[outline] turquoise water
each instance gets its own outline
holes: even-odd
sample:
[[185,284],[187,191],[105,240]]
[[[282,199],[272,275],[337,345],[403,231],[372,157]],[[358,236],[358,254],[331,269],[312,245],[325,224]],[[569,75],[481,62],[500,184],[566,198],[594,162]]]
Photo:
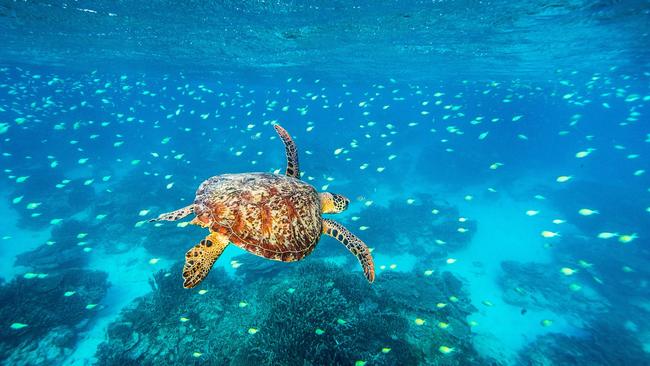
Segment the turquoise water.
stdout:
[[[278,1],[167,2],[7,1],[0,2],[0,215],[0,365],[650,365],[650,183],[649,179],[650,7],[649,1],[495,2],[455,1],[354,2]],[[322,215],[340,223],[367,245],[374,261],[375,282],[368,282],[356,257],[338,240],[323,234],[313,252],[300,261],[285,263],[261,258],[229,243],[199,286],[183,289],[184,254],[208,235],[209,230],[189,223],[194,214],[176,221],[148,222],[161,214],[193,204],[197,188],[205,179],[222,174],[256,172],[284,175],[287,163],[283,144],[273,128],[282,124],[297,145],[302,181],[319,191],[340,194],[351,200],[345,212]],[[321,225],[294,214],[295,235],[304,234],[304,221]],[[237,220],[252,211],[236,210]],[[226,230],[232,243],[240,237]]]

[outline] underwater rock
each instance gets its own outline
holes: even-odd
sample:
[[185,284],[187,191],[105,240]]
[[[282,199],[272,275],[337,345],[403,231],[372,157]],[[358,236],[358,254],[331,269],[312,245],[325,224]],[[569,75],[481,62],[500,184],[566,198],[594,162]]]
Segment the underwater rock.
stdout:
[[29,274],[19,277],[0,287],[0,319],[4,319],[0,329],[0,360],[6,360],[10,363],[27,365],[44,364],[60,364],[73,348],[79,331],[83,330],[87,324],[87,320],[94,317],[108,288],[106,272],[79,270],[67,270],[69,271],[33,276]]
[[[509,304],[524,308],[545,309],[568,315],[573,315],[576,320],[583,318],[585,314],[590,314],[595,317],[608,312],[611,306],[608,301],[597,292],[580,281],[580,273],[570,276],[563,275],[558,267],[550,264],[530,263],[522,263],[514,261],[505,261],[501,263],[502,272],[498,282],[503,291],[503,300]],[[577,281],[583,283],[578,290],[571,286]]]
[[256,280],[265,277],[274,277],[279,273],[286,269],[286,264],[279,262],[270,260],[246,253],[244,254],[233,257],[233,261],[237,261],[241,265],[235,269],[237,274],[241,276],[243,279],[250,280]]
[[[205,232],[199,228],[191,225],[181,228],[176,225],[187,220],[171,223],[160,223],[156,224],[145,222],[161,213],[187,205],[187,202],[179,201],[172,191],[165,188],[156,177],[147,175],[131,174],[115,180],[115,186],[105,200],[96,203],[90,216],[102,215],[106,216],[96,227],[92,234],[98,244],[100,242],[107,254],[119,254],[129,251],[135,243],[141,244],[152,256],[176,259],[183,254],[205,236]],[[178,182],[176,187],[187,192],[188,199],[193,199],[193,193],[196,188],[193,182],[182,183]],[[142,210],[149,211],[145,216],[139,216]],[[145,206],[152,204],[164,204],[164,206]],[[187,176],[191,177],[193,173],[186,172]]]
[[50,169],[39,169],[30,172],[29,187],[20,185],[10,197],[25,196],[24,200],[33,203],[38,203],[37,208],[32,209],[27,205],[14,205],[20,216],[19,226],[31,229],[39,230],[46,226],[50,225],[50,219],[63,219],[71,217],[75,214],[91,207],[96,198],[94,188],[84,185],[81,181],[73,180],[60,189],[54,187],[55,183],[66,179],[61,175],[52,173]]
[[[100,365],[193,363],[198,360],[216,364],[244,365],[275,364],[355,364],[358,360],[380,365],[438,364],[443,365],[480,364],[485,363],[471,347],[471,334],[465,318],[471,311],[457,279],[449,274],[421,277],[406,273],[386,273],[372,286],[356,273],[343,271],[335,265],[318,260],[298,263],[269,277],[255,275],[244,282],[229,276],[220,268],[214,268],[205,281],[193,290],[183,289],[177,275],[181,266],[157,273],[151,283],[154,291],[123,311],[119,319],[109,326],[108,337],[100,346],[96,356]],[[443,355],[439,349],[443,344],[453,348],[452,354]],[[435,324],[443,321],[452,325],[443,330]],[[416,324],[415,318],[427,319],[423,325]],[[413,284],[413,288],[402,285],[406,282]],[[444,301],[446,306],[437,306]]]
[[51,245],[44,244],[31,251],[18,255],[16,261],[17,265],[28,267],[34,270],[50,272],[56,270],[62,269],[79,268],[85,266],[88,262],[88,254],[82,251],[88,242],[86,238],[78,239],[79,233],[86,233],[91,230],[89,226],[78,220],[67,220],[60,225],[53,228],[51,238],[49,241]]
[[650,286],[647,286],[647,280],[650,276],[650,260],[646,253],[646,238],[639,238],[638,245],[629,246],[622,250],[613,250],[609,243],[604,243],[605,240],[593,237],[577,236],[568,236],[556,245],[553,254],[557,262],[578,268],[584,281],[593,285],[600,295],[606,298],[614,306],[620,306],[625,307],[633,298],[644,302],[650,295]]
[[382,252],[395,254],[407,252],[417,249],[420,253],[419,255],[429,259],[443,256],[448,252],[464,248],[470,242],[477,227],[476,222],[468,219],[462,219],[458,209],[445,202],[437,200],[430,194],[419,194],[413,198],[412,203],[402,200],[392,200],[388,207],[373,205],[364,209],[359,215],[360,219],[356,223],[360,226],[366,226],[372,229],[382,229],[377,231],[377,235],[367,235],[373,233],[373,230],[369,230],[364,233],[364,242],[373,244],[371,246],[381,248]]

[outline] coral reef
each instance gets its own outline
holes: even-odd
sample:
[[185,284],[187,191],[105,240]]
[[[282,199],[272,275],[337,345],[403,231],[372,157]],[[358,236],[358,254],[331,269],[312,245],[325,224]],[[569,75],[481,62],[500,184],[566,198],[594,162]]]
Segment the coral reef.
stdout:
[[621,326],[614,325],[610,322],[600,321],[589,326],[584,330],[588,333],[584,336],[571,336],[560,334],[549,334],[538,338],[521,351],[518,364],[527,366],[574,365],[605,366],[618,365],[650,365],[650,359],[637,338],[631,335],[629,331]]
[[[465,319],[471,310],[458,282],[450,273],[426,277],[405,273],[386,273],[373,285],[369,285],[355,273],[349,273],[332,264],[317,260],[296,263],[290,269],[269,277],[256,276],[245,283],[216,268],[196,290],[183,290],[178,276],[180,265],[175,266],[170,272],[160,271],[152,281],[153,292],[139,300],[109,327],[107,340],[100,345],[97,355],[100,365],[192,363],[200,360],[214,364],[248,365],[271,364],[336,364],[349,365],[357,362],[382,365],[413,364],[459,365],[485,363],[471,347],[471,333]],[[439,349],[442,345],[454,349],[444,355]],[[449,325],[446,329],[438,326],[439,322]]]
[[101,308],[101,302],[108,290],[107,274],[103,272],[80,270],[69,270],[64,272],[45,274],[28,273],[9,282],[0,287],[0,318],[2,322],[0,329],[0,359],[8,364],[25,365],[60,364],[66,355],[70,354],[77,339],[77,334],[87,326],[89,322]]

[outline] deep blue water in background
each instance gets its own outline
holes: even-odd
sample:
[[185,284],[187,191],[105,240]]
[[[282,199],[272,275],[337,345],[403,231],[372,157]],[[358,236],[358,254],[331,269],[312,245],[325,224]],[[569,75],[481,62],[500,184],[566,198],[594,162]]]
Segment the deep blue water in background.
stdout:
[[[650,218],[649,143],[650,68],[647,44],[650,5],[647,1],[546,3],[452,2],[339,3],[285,2],[102,3],[4,2],[0,7],[0,163],[4,174],[0,182],[0,360],[7,365],[307,364],[378,365],[650,365]],[[283,174],[286,163],[283,145],[271,126],[277,123],[289,131],[298,146],[302,179],[319,190],[346,195],[351,201],[348,211],[329,217],[342,223],[372,248],[378,279],[368,285],[354,256],[336,241],[324,236],[313,254],[295,264],[262,260],[230,244],[202,285],[192,290],[182,289],[181,267],[185,252],[204,238],[208,231],[181,223],[146,223],[149,218],[191,204],[198,184],[214,175],[255,171]]]

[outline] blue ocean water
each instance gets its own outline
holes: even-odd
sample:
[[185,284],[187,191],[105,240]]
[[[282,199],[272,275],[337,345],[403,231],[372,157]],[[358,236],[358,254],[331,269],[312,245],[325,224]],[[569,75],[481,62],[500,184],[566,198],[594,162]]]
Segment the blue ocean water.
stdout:
[[[503,2],[499,1],[403,1],[395,2],[241,1],[193,2],[7,1],[0,2],[0,193],[0,365],[650,365],[650,184],[649,177],[650,1]],[[250,189],[235,190],[236,200],[211,211],[213,228],[230,241],[199,286],[184,289],[185,254],[211,232],[191,223],[194,213],[175,221],[149,222],[163,213],[194,205],[197,188],[208,178],[220,175],[259,172],[284,176],[288,158],[273,125],[286,129],[297,146],[302,181],[319,191],[343,195],[350,201],[346,211],[322,215],[343,225],[367,247],[374,264],[374,282],[369,283],[356,256],[336,239],[323,234],[312,252],[297,262],[273,261],[248,252],[251,237],[268,237],[286,227],[268,216],[289,217],[294,228],[287,240],[299,254],[310,244],[301,241],[309,227],[320,226],[320,196],[307,196],[319,213],[316,220],[294,212],[306,196],[287,193],[280,208],[265,201],[252,206]],[[233,217],[234,226],[223,225],[223,217]],[[278,249],[268,242],[261,248]]]

